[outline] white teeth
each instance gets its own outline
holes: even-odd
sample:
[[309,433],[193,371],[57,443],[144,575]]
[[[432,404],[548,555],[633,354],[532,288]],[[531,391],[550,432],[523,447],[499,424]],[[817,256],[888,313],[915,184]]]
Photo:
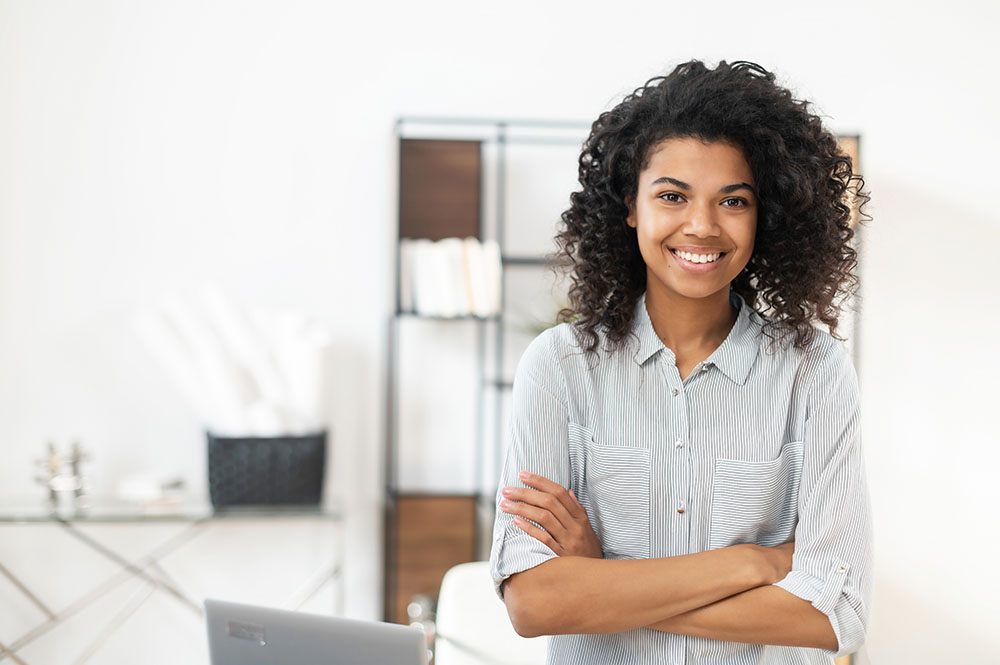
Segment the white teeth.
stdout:
[[684,251],[676,250],[675,253],[682,258],[690,262],[697,263],[708,263],[713,262],[719,259],[722,253],[700,254],[696,254]]

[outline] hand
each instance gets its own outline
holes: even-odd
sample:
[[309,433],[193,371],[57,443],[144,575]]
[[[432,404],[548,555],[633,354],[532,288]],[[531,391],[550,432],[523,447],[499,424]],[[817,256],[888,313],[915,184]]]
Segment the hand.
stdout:
[[505,512],[514,515],[514,524],[524,532],[540,541],[560,556],[579,556],[595,558],[603,558],[602,546],[591,525],[585,510],[573,492],[546,478],[526,472],[520,472],[519,478],[528,488],[504,487],[502,493],[504,497],[499,507]]

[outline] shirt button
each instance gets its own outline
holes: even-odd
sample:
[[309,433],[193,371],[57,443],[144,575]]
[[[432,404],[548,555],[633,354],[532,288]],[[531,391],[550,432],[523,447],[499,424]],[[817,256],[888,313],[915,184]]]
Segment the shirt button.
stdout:
[[702,366],[701,371],[704,372],[708,371],[711,365],[711,363],[707,363]]
[[679,504],[676,510],[678,514],[682,514],[685,512],[685,508],[683,503]]
[[684,445],[682,440],[679,439],[674,442],[675,448],[682,448],[683,446]]
[[675,387],[671,389],[671,392],[672,396],[678,396],[680,392],[679,388]]

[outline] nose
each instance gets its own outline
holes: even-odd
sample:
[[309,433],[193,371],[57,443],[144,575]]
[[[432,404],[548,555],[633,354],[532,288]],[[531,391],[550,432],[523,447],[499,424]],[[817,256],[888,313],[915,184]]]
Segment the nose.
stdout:
[[704,238],[717,236],[719,233],[719,227],[716,215],[717,211],[716,207],[709,201],[702,201],[688,207],[689,214],[683,229],[688,235]]

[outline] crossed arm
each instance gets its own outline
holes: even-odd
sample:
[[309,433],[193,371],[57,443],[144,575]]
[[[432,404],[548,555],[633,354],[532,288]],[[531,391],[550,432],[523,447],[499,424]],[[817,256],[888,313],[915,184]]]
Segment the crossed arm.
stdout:
[[585,511],[572,492],[540,476],[522,473],[520,477],[528,488],[506,487],[501,509],[514,516],[514,524],[560,556],[512,576],[504,582],[504,597],[514,628],[524,636],[572,633],[613,633],[643,627],[674,633],[736,642],[837,649],[837,639],[828,617],[808,602],[772,584],[783,578],[792,568],[793,543],[771,548],[752,545],[739,545],[687,555],[645,560],[603,560],[599,543]]

